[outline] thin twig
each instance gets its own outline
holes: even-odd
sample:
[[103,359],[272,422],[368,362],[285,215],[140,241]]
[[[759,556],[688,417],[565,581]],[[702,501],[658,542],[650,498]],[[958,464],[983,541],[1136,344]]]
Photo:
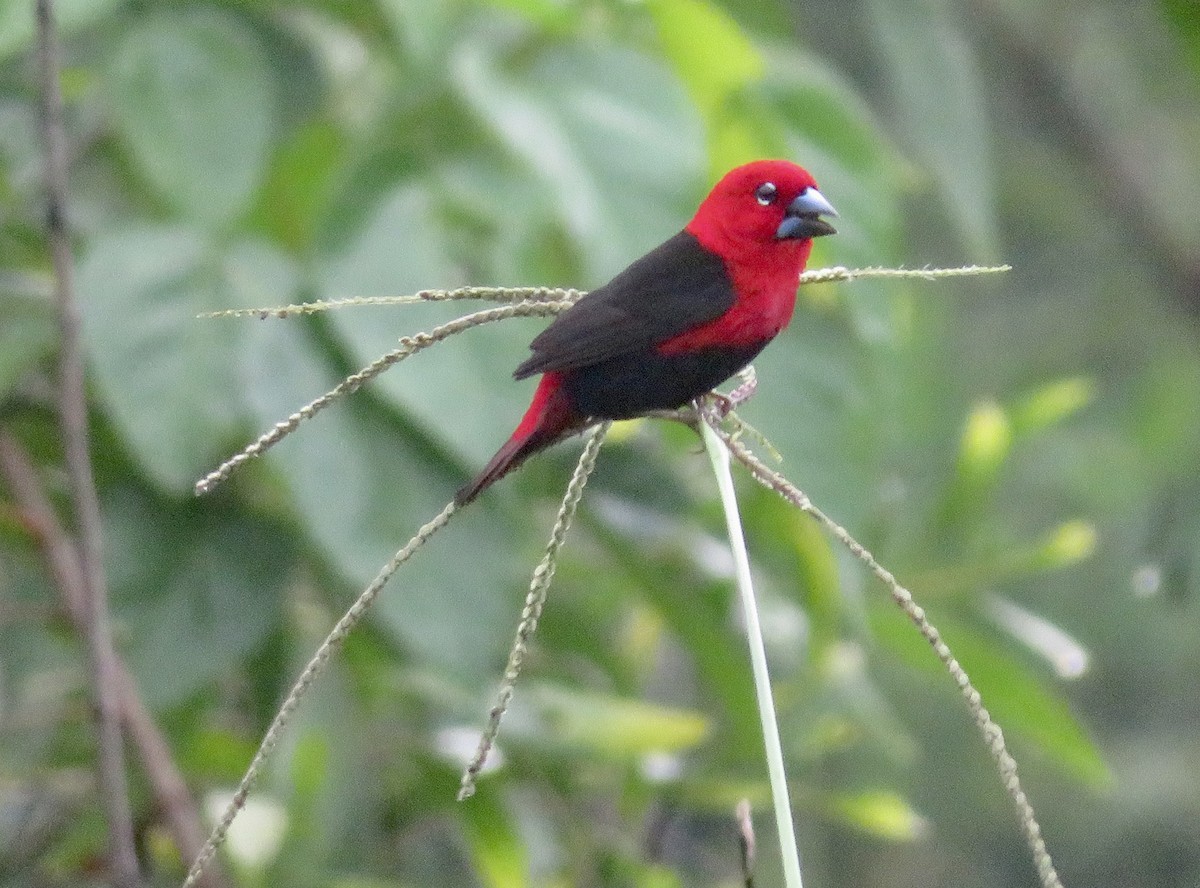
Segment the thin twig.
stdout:
[[311,418],[343,395],[353,392],[367,382],[401,361],[447,338],[479,325],[515,317],[539,317],[557,314],[571,304],[561,302],[525,302],[488,309],[469,314],[435,328],[429,332],[401,338],[399,346],[348,377],[331,390],[303,407],[284,420],[278,423],[252,443],[196,483],[195,490],[196,496],[206,494],[229,477],[240,465],[264,453],[298,427],[300,423]]
[[916,604],[910,591],[901,585],[892,574],[879,564],[871,553],[843,528],[814,505],[806,494],[781,475],[765,465],[741,442],[720,428],[713,428],[736,459],[748,468],[756,480],[814,518],[887,586],[893,599],[926,640],[958,687],[996,765],[1005,789],[1016,807],[1022,831],[1043,888],[1063,888],[1044,840],[1036,815],[1019,781],[1016,762],[1008,751],[1002,732],[982,703],[981,696],[935,626],[930,622],[923,608]]
[[498,735],[500,723],[510,703],[528,648],[529,642],[537,627],[556,568],[558,555],[570,526],[587,480],[594,469],[598,453],[612,422],[604,422],[595,427],[588,439],[565,493],[543,557],[533,573],[515,638],[512,646],[501,686],[475,753],[463,772],[457,797],[460,802],[474,794],[475,782]]
[[109,859],[114,883],[125,888],[134,888],[140,881],[121,735],[115,660],[102,558],[101,519],[90,458],[79,310],[74,291],[72,255],[67,227],[67,167],[62,95],[59,82],[58,49],[52,0],[37,0],[36,7],[48,215],[48,239],[54,271],[60,342],[60,362],[58,404],[64,451],[79,544],[82,587],[87,609],[87,643],[96,720],[99,787],[109,833]]
[[422,527],[388,562],[338,621],[308,663],[274,717],[239,785],[217,824],[192,864],[182,888],[190,888],[197,883],[209,860],[224,840],[233,821],[241,810],[254,784],[304,695],[351,632],[364,616],[390,578],[425,543],[446,524],[458,508],[452,501],[433,519]]
[[738,837],[740,864],[744,888],[753,888],[754,884],[753,874],[755,866],[757,849],[750,802],[746,799],[742,799],[736,804],[735,815],[738,828]]
[[[205,836],[197,805],[173,759],[167,742],[138,692],[134,678],[119,655],[116,660],[117,694],[121,718],[151,788],[156,807],[162,814],[173,837],[182,860],[191,860],[200,852]],[[35,467],[24,447],[7,431],[0,429],[0,471],[35,538],[73,628],[82,638],[86,633],[87,619],[82,575],[77,548],[60,523]],[[222,871],[214,867],[207,871],[201,884],[205,888],[224,888],[228,883]]]

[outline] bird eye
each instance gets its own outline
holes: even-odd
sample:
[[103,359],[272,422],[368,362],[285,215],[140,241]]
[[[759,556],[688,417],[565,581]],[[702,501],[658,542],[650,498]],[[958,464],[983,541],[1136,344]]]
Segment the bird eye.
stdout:
[[755,194],[758,203],[763,206],[769,206],[775,202],[777,195],[777,189],[774,183],[768,182],[762,184],[756,189]]

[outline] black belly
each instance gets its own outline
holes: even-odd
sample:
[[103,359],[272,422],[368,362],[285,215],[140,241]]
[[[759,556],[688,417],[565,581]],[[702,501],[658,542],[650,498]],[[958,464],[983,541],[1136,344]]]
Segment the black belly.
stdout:
[[765,345],[766,341],[752,346],[703,350],[690,353],[663,355],[654,352],[620,356],[564,374],[563,386],[577,415],[603,419],[627,419],[650,411],[682,407],[695,398],[709,391],[749,364]]

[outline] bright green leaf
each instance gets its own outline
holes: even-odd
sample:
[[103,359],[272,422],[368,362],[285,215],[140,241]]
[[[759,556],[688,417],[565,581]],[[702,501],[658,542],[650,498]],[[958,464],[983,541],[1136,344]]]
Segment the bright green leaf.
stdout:
[[866,833],[892,841],[914,841],[924,836],[928,831],[928,822],[908,804],[906,800],[892,792],[879,791],[836,795],[828,800],[827,804],[832,815]]
[[679,752],[695,746],[707,736],[711,728],[709,719],[701,713],[656,705],[651,703],[547,685],[525,688],[524,692],[547,726],[548,735],[560,743],[591,750],[606,757],[625,758],[656,752]]
[[[730,94],[760,79],[764,70],[764,63],[760,54],[734,20],[720,7],[706,0],[650,0],[646,6],[657,27],[661,43],[665,54],[711,123],[720,112]],[[713,64],[713,59],[720,59],[720,64]]]
[[462,806],[462,825],[468,841],[475,870],[483,884],[491,888],[523,888],[530,884],[529,853],[513,827],[517,819],[486,785],[474,795],[468,804]]
[[1022,436],[1056,424],[1073,415],[1094,400],[1096,386],[1092,380],[1082,377],[1074,377],[1057,381],[1041,387],[1020,399],[1009,411],[1014,436]]
[[976,406],[969,415],[962,434],[958,464],[958,470],[961,477],[977,483],[985,483],[994,478],[1010,453],[1012,440],[1011,422],[1002,407],[992,402],[985,402]]

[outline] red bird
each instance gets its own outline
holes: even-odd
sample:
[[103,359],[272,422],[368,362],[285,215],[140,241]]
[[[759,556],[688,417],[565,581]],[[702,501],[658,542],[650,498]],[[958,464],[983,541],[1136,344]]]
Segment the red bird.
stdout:
[[514,371],[516,380],[543,373],[528,410],[514,432],[478,476],[458,491],[455,502],[463,506],[534,453],[601,420],[628,419],[652,410],[681,408],[746,366],[791,320],[798,283],[815,237],[837,233],[821,216],[837,216],[806,170],[788,161],[767,159],[733,169],[715,185],[685,229],[628,267],[606,285],[593,291],[560,315],[531,344],[532,355]]

